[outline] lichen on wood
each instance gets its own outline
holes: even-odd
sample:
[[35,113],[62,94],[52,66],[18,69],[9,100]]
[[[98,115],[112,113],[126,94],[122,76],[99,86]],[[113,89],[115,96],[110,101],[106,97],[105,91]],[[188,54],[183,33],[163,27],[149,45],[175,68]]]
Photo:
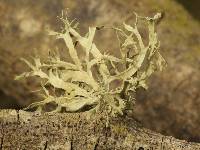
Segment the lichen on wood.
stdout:
[[[36,108],[43,111],[43,107],[47,104],[52,103],[56,104],[55,112],[59,112],[64,109],[67,112],[76,112],[87,111],[88,116],[97,112],[105,112],[109,116],[116,116],[118,113],[122,115],[125,109],[132,109],[135,99],[130,93],[135,92],[138,87],[142,87],[147,88],[146,82],[149,76],[156,70],[162,70],[165,65],[165,61],[159,52],[159,43],[155,29],[155,23],[161,16],[160,12],[152,18],[138,16],[135,12],[136,20],[133,26],[123,23],[123,28],[112,27],[112,29],[116,31],[120,44],[121,59],[105,53],[103,54],[97,47],[94,42],[95,33],[98,27],[89,27],[88,33],[84,36],[80,35],[77,30],[78,24],[75,20],[70,21],[68,17],[62,13],[60,20],[63,22],[64,26],[60,32],[49,31],[49,35],[55,36],[58,39],[64,40],[72,62],[61,60],[59,53],[50,53],[48,61],[42,62],[39,57],[33,58],[34,64],[31,63],[25,59],[21,59],[31,68],[31,72],[26,72],[16,77],[16,79],[19,79],[31,76],[38,76],[42,81],[41,85],[43,92],[44,100],[30,104],[26,109]],[[148,24],[149,41],[147,45],[144,44],[142,37],[138,29],[138,21],[143,21]],[[78,53],[81,49],[85,54],[84,59],[79,58]],[[117,81],[120,83],[116,88],[112,89],[111,84]],[[80,50],[76,48],[78,43],[81,47]],[[122,65],[122,71],[119,71],[119,65]],[[94,74],[95,71],[96,77]]]

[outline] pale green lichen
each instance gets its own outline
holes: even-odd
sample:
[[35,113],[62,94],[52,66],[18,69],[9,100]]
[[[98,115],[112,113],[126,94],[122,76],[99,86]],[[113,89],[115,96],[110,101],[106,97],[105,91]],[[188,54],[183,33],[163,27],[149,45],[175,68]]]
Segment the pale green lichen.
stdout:
[[[116,31],[120,44],[121,59],[107,54],[102,54],[93,41],[94,40],[95,32],[99,27],[89,27],[89,31],[85,36],[81,36],[77,31],[77,24],[74,20],[70,22],[67,17],[61,16],[60,20],[64,23],[64,27],[61,32],[49,31],[50,35],[54,36],[58,39],[63,39],[66,45],[71,58],[72,58],[73,63],[61,60],[59,54],[55,53],[49,56],[49,61],[42,63],[39,58],[34,58],[34,65],[24,59],[23,60],[31,69],[31,71],[22,74],[16,77],[16,79],[32,76],[38,76],[45,83],[41,85],[44,92],[44,100],[33,103],[26,108],[27,109],[37,107],[40,111],[47,103],[53,103],[57,104],[56,112],[61,111],[62,107],[68,112],[74,112],[87,111],[89,114],[104,111],[109,115],[114,116],[117,114],[123,114],[124,109],[133,104],[135,100],[130,93],[135,92],[138,87],[142,87],[147,88],[146,83],[149,76],[156,70],[162,70],[166,63],[159,52],[159,43],[155,29],[155,22],[160,18],[161,14],[157,13],[153,18],[145,17],[141,17],[136,14],[136,21],[133,26],[123,23],[123,28],[119,28],[113,27],[112,29]],[[148,23],[149,40],[148,45],[145,45],[137,27],[138,21],[143,21]],[[80,44],[82,50],[84,51],[85,55],[83,60],[79,58],[76,44]],[[111,90],[111,84],[116,81],[120,82],[117,88]],[[123,70],[119,71],[118,65],[122,66]],[[53,87],[55,90],[53,93],[49,87]],[[61,92],[56,94],[55,95],[56,90]]]

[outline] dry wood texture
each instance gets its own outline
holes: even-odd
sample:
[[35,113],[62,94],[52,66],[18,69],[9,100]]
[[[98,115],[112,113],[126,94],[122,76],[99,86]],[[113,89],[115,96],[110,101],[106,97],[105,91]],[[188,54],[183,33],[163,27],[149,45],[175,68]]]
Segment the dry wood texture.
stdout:
[[89,121],[84,113],[71,114],[57,113],[46,113],[42,114],[35,112],[30,112],[11,110],[0,110],[0,149],[7,150],[37,150],[41,149],[48,150],[113,150],[196,150],[200,149],[200,144],[194,143],[190,143],[170,137],[164,136],[146,129],[145,129],[135,121],[131,119],[125,117],[121,118],[117,118],[109,120],[109,126],[106,127],[106,119],[101,115],[97,116]]

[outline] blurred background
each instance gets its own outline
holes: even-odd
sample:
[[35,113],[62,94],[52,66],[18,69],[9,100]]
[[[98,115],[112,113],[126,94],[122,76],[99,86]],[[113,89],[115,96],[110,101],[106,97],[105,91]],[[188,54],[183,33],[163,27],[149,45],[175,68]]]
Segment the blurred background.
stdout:
[[[24,63],[19,60],[22,57],[29,59],[36,53],[45,58],[47,56],[49,49],[59,48],[61,52],[65,51],[65,47],[61,41],[56,41],[46,35],[45,30],[47,26],[53,29],[58,29],[61,25],[59,21],[56,17],[60,15],[62,10],[69,9],[71,18],[76,18],[80,23],[81,32],[84,33],[88,30],[88,26],[105,25],[107,26],[120,23],[133,11],[137,12],[139,15],[152,16],[157,12],[161,12],[165,15],[157,27],[158,36],[161,42],[161,52],[169,66],[162,72],[158,72],[152,76],[149,82],[149,88],[147,91],[140,89],[137,93],[137,104],[134,113],[134,117],[142,123],[145,127],[163,134],[173,136],[177,138],[196,142],[200,142],[200,0],[103,0],[33,0],[0,0],[0,108],[12,108],[19,109],[24,107],[34,101],[39,100],[37,93],[31,92],[38,89],[38,81],[33,78],[27,80],[15,81],[14,77],[19,74],[30,69]],[[103,31],[95,36],[99,49],[108,51],[112,54],[117,55],[118,51],[118,44],[116,39],[111,32]]]

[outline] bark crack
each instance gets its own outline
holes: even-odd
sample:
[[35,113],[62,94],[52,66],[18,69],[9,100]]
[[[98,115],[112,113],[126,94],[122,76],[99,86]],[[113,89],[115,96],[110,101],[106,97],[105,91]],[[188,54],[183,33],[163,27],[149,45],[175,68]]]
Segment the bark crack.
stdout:
[[46,150],[48,145],[48,141],[46,141],[44,146],[44,150]]
[[17,114],[17,122],[19,125],[20,121],[19,110],[16,110]]
[[94,149],[95,150],[97,150],[97,148],[99,144],[100,139],[99,136],[95,144]]
[[1,141],[0,150],[2,150],[3,146],[4,139],[4,135],[1,139]]
[[73,150],[73,137],[70,143],[70,150]]
[[1,142],[0,145],[0,150],[4,149],[3,148],[4,138],[4,125],[3,124],[1,125],[2,129],[2,136],[0,142]]

